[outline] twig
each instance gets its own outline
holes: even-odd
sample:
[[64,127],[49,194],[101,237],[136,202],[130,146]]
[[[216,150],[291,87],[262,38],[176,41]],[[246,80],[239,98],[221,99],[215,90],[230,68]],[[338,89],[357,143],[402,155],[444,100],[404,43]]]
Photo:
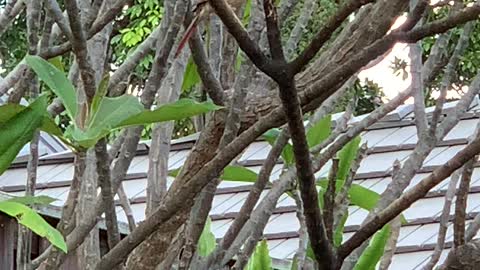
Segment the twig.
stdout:
[[295,189],[292,193],[292,196],[295,201],[297,207],[296,210],[296,215],[300,225],[298,230],[299,236],[299,245],[297,250],[294,256],[294,260],[296,260],[297,265],[297,269],[304,269],[303,267],[305,264],[306,256],[306,252],[308,244],[308,236],[306,224],[305,217],[303,213],[303,203],[300,197],[299,191]]
[[458,65],[462,55],[468,46],[470,34],[473,30],[475,24],[473,22],[469,22],[463,27],[463,31],[461,35],[453,53],[446,67],[442,82],[440,88],[440,95],[437,101],[433,114],[430,129],[434,132],[438,123],[445,99],[446,97],[447,91],[450,86],[452,80],[455,75],[455,70]]
[[317,1],[313,0],[304,1],[302,10],[300,15],[296,22],[296,23],[285,46],[285,50],[287,57],[287,59],[291,59],[294,55],[298,44],[312,16],[312,14],[317,7]]
[[293,73],[297,73],[314,58],[317,53],[330,38],[333,33],[350,14],[361,7],[373,1],[371,0],[351,0],[346,3],[330,18],[322,29],[318,31],[316,35],[307,47],[296,59],[292,61],[291,66]]
[[25,7],[24,2],[24,0],[12,0],[8,1],[4,8],[2,13],[0,15],[0,37],[1,37],[3,33],[7,30],[11,22],[15,19],[17,15],[21,13]]
[[68,14],[72,36],[71,40],[73,51],[76,57],[76,60],[78,64],[83,84],[84,91],[86,96],[88,106],[92,102],[96,89],[95,71],[93,69],[89,59],[85,34],[82,26],[82,22],[80,16],[80,9],[78,8],[76,0],[65,0],[65,7]]
[[136,224],[132,209],[130,204],[129,199],[124,189],[123,184],[124,183],[120,183],[119,188],[118,186],[117,194],[119,198],[120,204],[127,218],[127,220],[130,232],[132,231],[136,228]]
[[110,170],[110,164],[105,139],[101,139],[95,146],[96,166],[98,177],[98,182],[101,188],[101,193],[103,200],[105,203],[105,217],[107,229],[107,235],[108,245],[110,249],[114,247],[120,240],[120,235],[118,229],[118,225],[115,206],[114,199],[114,193],[112,189],[111,183]]
[[437,243],[434,251],[429,261],[423,268],[423,270],[431,270],[436,265],[439,260],[443,250],[444,249],[446,234],[448,228],[448,224],[450,216],[450,211],[453,199],[455,195],[458,181],[460,177],[460,171],[458,170],[452,174],[448,188],[445,196],[445,200],[440,219],[439,229],[437,239]]
[[462,175],[459,187],[457,193],[455,204],[455,218],[453,223],[454,225],[454,246],[458,248],[459,247],[465,244],[465,222],[467,202],[468,195],[470,188],[471,177],[473,172],[474,159],[472,159],[465,163],[462,171]]
[[429,176],[424,179],[413,188],[405,192],[402,196],[376,215],[374,219],[368,222],[364,225],[349,239],[340,247],[339,252],[340,258],[344,258],[352,251],[372,235],[387,222],[395,217],[417,200],[421,198],[432,188],[443,180],[469,160],[475,156],[480,150],[480,138],[477,137],[465,148],[459,152],[446,163],[444,165],[437,169]]
[[336,186],[337,175],[339,163],[339,159],[335,158],[332,161],[332,166],[330,169],[328,177],[328,184],[323,198],[324,200],[324,207],[323,212],[324,216],[325,228],[327,234],[328,240],[329,238],[331,244],[333,244],[334,220],[334,208],[335,204]]
[[399,235],[400,235],[401,224],[401,220],[398,216],[390,223],[391,229],[390,236],[385,247],[384,254],[381,259],[379,267],[379,270],[388,270],[391,263],[397,247],[397,243]]

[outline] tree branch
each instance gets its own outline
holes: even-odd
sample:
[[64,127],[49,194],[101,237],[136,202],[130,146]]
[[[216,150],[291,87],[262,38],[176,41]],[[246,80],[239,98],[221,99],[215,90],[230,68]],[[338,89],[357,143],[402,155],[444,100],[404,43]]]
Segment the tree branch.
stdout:
[[299,72],[314,58],[317,53],[330,38],[333,33],[343,22],[350,14],[358,9],[364,5],[373,2],[373,0],[351,0],[347,2],[333,15],[330,18],[312,40],[303,52],[294,60],[290,63],[290,67],[295,74]]

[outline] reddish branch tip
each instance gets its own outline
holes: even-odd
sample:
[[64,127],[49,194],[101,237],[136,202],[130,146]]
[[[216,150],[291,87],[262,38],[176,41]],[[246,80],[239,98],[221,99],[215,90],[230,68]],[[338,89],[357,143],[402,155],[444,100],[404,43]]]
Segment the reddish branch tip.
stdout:
[[187,28],[183,36],[175,53],[175,54],[174,58],[176,59],[182,51],[189,39],[192,35],[196,29],[197,24],[199,20],[199,16],[195,16],[190,24]]

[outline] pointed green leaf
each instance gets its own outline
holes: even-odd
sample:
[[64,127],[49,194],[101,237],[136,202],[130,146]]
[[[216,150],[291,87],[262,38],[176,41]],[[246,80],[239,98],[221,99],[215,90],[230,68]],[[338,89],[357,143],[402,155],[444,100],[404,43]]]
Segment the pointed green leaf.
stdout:
[[43,219],[40,215],[30,208],[20,203],[11,201],[2,201],[0,204],[0,211],[5,213],[17,219],[19,223],[23,225],[31,230],[35,233],[42,237],[44,237],[49,241],[56,247],[66,253],[67,251],[67,246],[61,233],[54,228]]
[[266,240],[261,240],[263,241],[259,242],[247,265],[246,269],[251,270],[271,270],[272,268],[272,262],[269,253],[268,245]]
[[[245,182],[254,182],[258,179],[258,174],[255,172],[244,167],[238,166],[226,166],[223,173],[221,177],[221,179],[226,181]],[[177,176],[182,168],[177,168],[179,169],[170,170],[168,174],[169,176],[173,177],[177,177]]]
[[254,182],[258,179],[258,174],[255,172],[244,167],[240,166],[226,166],[223,173],[221,179],[228,181],[247,182]]
[[307,132],[307,140],[309,147],[310,148],[311,148],[319,144],[330,136],[331,132],[331,115],[327,115],[327,116],[319,121],[310,128]]
[[110,77],[108,72],[106,72],[103,77],[96,92],[92,101],[91,110],[91,111],[94,116],[97,111],[102,99],[106,96],[108,88]]
[[292,264],[290,270],[299,270],[298,267],[298,261],[297,257],[294,257],[292,261]]
[[[293,146],[289,143],[287,143],[282,151],[282,152],[281,156],[284,162],[288,165],[290,165],[294,164],[294,159]],[[273,128],[275,129],[271,129],[262,135],[263,138],[272,146],[273,146],[280,133],[279,129]]]
[[354,268],[354,270],[374,270],[377,264],[383,255],[386,244],[390,235],[390,226],[386,225],[379,231],[374,235],[369,245],[362,254]]
[[42,95],[28,107],[16,114],[12,116],[4,123],[0,125],[0,175],[8,168],[19,152],[23,147],[27,143],[31,140],[36,131],[42,124],[47,105],[47,99],[45,95]]
[[347,219],[348,219],[349,214],[347,208],[347,211],[344,216],[343,215],[339,223],[335,229],[334,236],[334,245],[335,247],[339,247],[342,244],[345,224]]
[[181,99],[176,102],[162,106],[155,110],[151,111],[145,111],[137,114],[127,119],[120,123],[116,126],[117,128],[135,125],[143,125],[152,123],[169,121],[178,120],[212,111],[222,108],[216,105],[211,102],[204,102],[200,103],[190,99]]
[[123,95],[123,96],[112,98],[106,97],[102,99],[96,113],[94,114],[89,123],[86,132],[76,127],[72,128],[68,130],[68,134],[71,136],[73,141],[86,148],[93,146],[98,140],[107,135],[120,123],[131,116],[141,113],[144,109],[136,97],[129,95]]
[[75,119],[77,109],[76,94],[74,87],[71,83],[67,78],[64,73],[59,70],[53,65],[39,56],[33,56],[27,55],[25,58],[26,63],[31,67],[41,80],[45,82],[50,89],[61,99],[65,107],[65,108],[71,119]]
[[341,151],[338,154],[339,161],[339,165],[337,174],[337,178],[341,181],[345,181],[348,176],[352,162],[354,161],[357,155],[361,140],[360,137],[356,137],[343,147]]
[[207,256],[215,249],[216,245],[216,241],[215,237],[211,231],[211,221],[210,217],[208,217],[201,235],[198,242],[198,252],[200,256],[205,257]]
[[62,60],[62,56],[59,56],[51,58],[47,61],[50,63],[55,67],[62,72],[65,72],[64,67]]
[[55,201],[57,200],[55,199],[45,195],[41,195],[39,196],[30,196],[14,197],[10,199],[9,199],[5,201],[11,202],[15,202],[23,204],[32,206],[33,205],[46,205],[50,204]]
[[184,91],[188,90],[201,82],[200,77],[198,73],[196,65],[192,57],[190,57],[187,64],[184,74],[182,86],[182,91]]

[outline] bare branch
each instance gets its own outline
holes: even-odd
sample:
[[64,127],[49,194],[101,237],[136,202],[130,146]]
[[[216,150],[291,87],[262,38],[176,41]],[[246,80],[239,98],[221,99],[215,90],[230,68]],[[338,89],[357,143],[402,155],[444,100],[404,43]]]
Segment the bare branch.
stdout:
[[373,1],[371,0],[352,0],[347,2],[333,15],[330,18],[323,28],[318,32],[311,42],[307,47],[296,59],[291,62],[291,69],[295,74],[301,71],[303,67],[309,63],[313,59],[317,53],[330,38],[333,33],[350,14],[361,7]]
[[105,217],[107,229],[107,235],[108,245],[110,249],[114,247],[120,240],[120,235],[118,229],[118,225],[115,206],[114,199],[114,193],[112,189],[111,183],[110,170],[110,164],[105,139],[101,139],[95,146],[96,166],[98,177],[98,182],[101,188],[101,194],[104,202],[105,208]]
[[[413,188],[406,192],[399,198],[379,213],[370,221],[365,224],[348,240],[343,244],[339,250],[339,254],[340,258],[345,258],[348,254],[362,243],[385,224],[411,205],[414,202],[425,195],[428,191],[447,177],[454,171],[460,167],[478,153],[480,149],[480,137],[477,137],[465,148],[458,153],[444,165],[437,169],[429,176],[424,179]],[[471,84],[471,89],[479,89],[480,76],[477,76],[475,81]]]
[[381,262],[380,260],[379,270],[388,270],[389,267],[391,263],[397,247],[397,242],[400,234],[401,224],[401,220],[398,216],[390,223],[391,227],[391,231],[390,236],[385,247],[384,255],[382,257]]
[[234,36],[238,43],[240,47],[246,53],[250,59],[258,68],[264,72],[268,70],[267,65],[268,61],[265,55],[261,51],[257,44],[252,41],[249,36],[247,32],[238,18],[233,11],[224,0],[211,0],[209,3],[215,10],[218,16],[220,17],[230,33]]
[[463,31],[458,41],[454,51],[446,67],[442,82],[440,88],[440,95],[437,101],[434,112],[432,117],[431,126],[431,130],[434,132],[438,123],[443,106],[446,96],[448,88],[450,87],[453,76],[455,76],[455,70],[458,65],[462,55],[468,46],[470,34],[473,30],[474,26],[474,22],[469,22],[463,27]]
[[298,232],[299,234],[299,246],[295,254],[294,258],[297,264],[297,269],[304,269],[305,262],[306,258],[306,252],[308,244],[308,234],[307,230],[305,217],[303,213],[303,204],[298,190],[294,190],[292,193],[292,196],[295,201],[297,207],[296,211],[296,215],[300,225]]
[[462,171],[462,175],[457,193],[455,204],[455,218],[453,223],[454,225],[454,246],[459,247],[465,244],[465,224],[467,201],[468,195],[470,188],[471,177],[473,172],[474,159],[472,159],[465,163]]
[[444,248],[446,235],[449,223],[450,214],[452,202],[455,195],[458,182],[460,175],[460,171],[458,170],[452,174],[448,188],[445,196],[445,200],[440,219],[439,229],[437,239],[437,243],[434,252],[431,257],[429,261],[423,268],[423,270],[431,270],[438,262],[442,253]]
[[134,230],[136,228],[136,224],[132,209],[130,204],[129,199],[124,189],[123,184],[124,183],[120,183],[117,192],[119,198],[120,204],[122,208],[125,213],[129,227],[130,232]]
[[[303,3],[303,7],[300,15],[295,25],[285,46],[285,52],[287,56],[287,59],[290,59],[294,54],[298,44],[312,16],[312,14],[317,7],[317,0],[308,0]],[[281,15],[281,10],[279,12]]]
[[3,11],[0,15],[0,37],[7,30],[11,22],[15,19],[17,15],[21,13],[25,7],[24,2],[24,0],[11,0],[7,2],[7,3],[3,10]]
[[84,89],[87,100],[87,104],[91,104],[92,101],[95,94],[96,88],[95,72],[93,69],[89,59],[85,34],[82,25],[82,21],[80,17],[80,9],[78,8],[76,0],[65,0],[65,6],[67,11],[71,29],[72,35],[71,41],[74,54],[75,54],[83,84]]
[[334,158],[332,161],[332,166],[330,169],[328,177],[328,184],[326,190],[324,194],[324,207],[323,212],[324,216],[325,228],[328,238],[333,245],[334,220],[334,208],[335,204],[336,186],[337,175],[339,163],[339,159]]

